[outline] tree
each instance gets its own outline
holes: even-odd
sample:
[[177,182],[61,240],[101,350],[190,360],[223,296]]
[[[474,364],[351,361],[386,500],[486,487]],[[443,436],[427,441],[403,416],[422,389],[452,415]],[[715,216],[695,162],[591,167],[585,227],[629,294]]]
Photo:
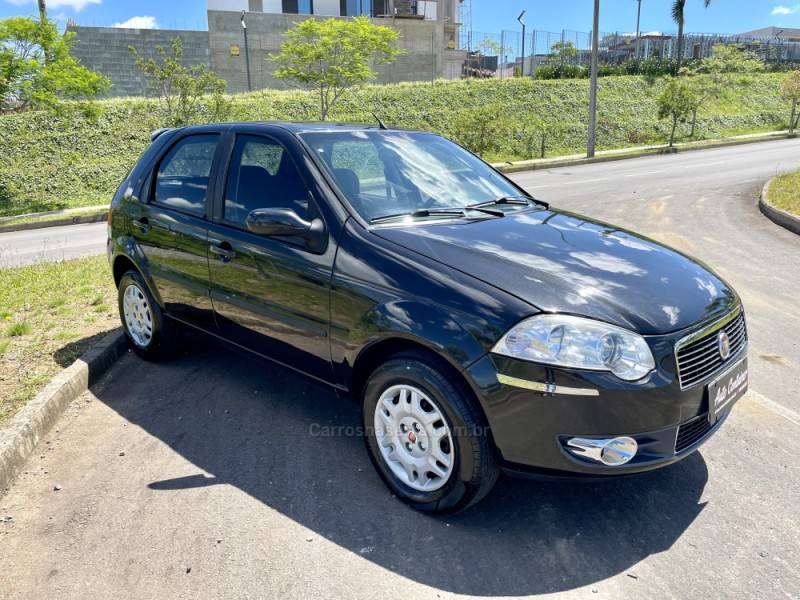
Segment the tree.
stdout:
[[800,69],[791,72],[787,75],[782,85],[781,92],[782,97],[791,102],[791,113],[789,125],[791,135],[794,135],[794,131],[800,120],[800,116],[797,115],[797,108],[800,101]]
[[174,37],[171,43],[169,54],[163,46],[156,46],[157,58],[144,59],[132,45],[128,47],[134,57],[136,64],[157,91],[166,117],[166,125],[175,127],[181,126],[197,121],[200,117],[202,106],[200,101],[205,94],[213,94],[211,114],[212,120],[221,120],[227,110],[227,105],[223,97],[225,82],[203,64],[189,67],[183,65],[183,45],[180,37]]
[[371,67],[371,63],[384,64],[392,62],[398,56],[404,53],[397,45],[399,34],[392,28],[372,24],[366,16],[352,19],[306,19],[289,30],[278,54],[268,57],[279,65],[274,75],[279,78],[290,80],[302,87],[314,90],[318,94],[321,120],[326,120],[332,107],[344,93],[375,78],[376,74]]
[[106,78],[82,66],[71,54],[71,48],[74,41],[74,34],[70,32],[60,35],[54,22],[46,20],[36,21],[21,16],[0,20],[0,111],[33,108],[55,108],[63,100],[84,100],[93,98],[107,89],[110,83]]
[[565,41],[559,41],[552,44],[551,49],[550,57],[559,60],[562,65],[565,62],[570,62],[579,56],[579,51],[569,39]]
[[659,119],[670,118],[672,122],[669,140],[669,147],[673,147],[676,129],[679,122],[683,124],[696,109],[698,101],[697,97],[686,80],[682,78],[674,78],[669,80],[664,89],[657,99],[658,111],[658,115]]
[[696,127],[697,113],[700,107],[710,101],[736,93],[737,88],[748,83],[751,79],[752,74],[765,71],[766,66],[764,61],[754,54],[746,51],[741,45],[731,45],[717,44],[712,49],[712,54],[693,66],[681,70],[680,74],[688,77],[688,84],[696,100],[695,107],[692,114],[690,138],[694,136]]
[[[673,20],[678,26],[677,59],[676,72],[679,72],[681,68],[683,56],[684,30],[685,19],[684,18],[684,12],[686,0],[673,0],[672,11],[672,16]],[[710,4],[711,0],[703,0],[706,9]]]
[[558,136],[563,130],[563,125],[555,121],[541,117],[535,114],[530,114],[522,118],[513,128],[513,135],[518,144],[518,153],[526,159],[531,159],[536,157],[545,158],[548,146],[548,141]]
[[699,64],[695,65],[692,70],[698,73],[717,75],[738,74],[745,75],[762,72],[766,69],[766,63],[757,55],[748,51],[741,44],[714,44],[711,55],[702,59]]
[[459,143],[473,152],[485,158],[500,151],[501,144],[512,135],[510,121],[506,115],[506,110],[501,104],[490,104],[474,108],[457,110],[451,134]]

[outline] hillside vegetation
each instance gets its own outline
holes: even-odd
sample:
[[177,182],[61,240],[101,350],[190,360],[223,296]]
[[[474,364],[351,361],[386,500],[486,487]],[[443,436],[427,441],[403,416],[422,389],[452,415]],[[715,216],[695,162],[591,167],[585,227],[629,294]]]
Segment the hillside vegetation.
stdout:
[[[100,101],[98,114],[30,112],[0,116],[0,216],[52,209],[106,203],[149,141],[149,133],[163,123],[156,101],[142,98]],[[588,92],[587,80],[550,80],[511,79],[450,81],[366,87],[343,98],[332,110],[331,121],[374,122],[373,112],[391,125],[437,131],[468,144],[476,126],[463,116],[470,111],[485,121],[487,111],[498,115],[501,127],[488,127],[496,142],[485,154],[488,160],[513,160],[531,158],[531,149],[540,147],[526,140],[525,123],[550,129],[546,144],[547,156],[582,152],[585,147]],[[598,129],[598,148],[606,149],[665,142],[669,124],[657,120],[656,98],[664,83],[637,76],[605,77],[600,82]],[[694,140],[784,128],[787,109],[779,94],[781,74],[764,74],[700,111]],[[264,91],[230,97],[230,120],[308,120],[316,117],[317,98],[307,91]],[[688,126],[682,126],[678,138],[688,135]]]

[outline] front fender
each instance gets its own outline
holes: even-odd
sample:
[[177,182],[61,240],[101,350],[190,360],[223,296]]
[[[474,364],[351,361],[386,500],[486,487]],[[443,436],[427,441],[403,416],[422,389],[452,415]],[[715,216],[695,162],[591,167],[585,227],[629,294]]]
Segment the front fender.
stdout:
[[460,371],[485,354],[486,349],[464,324],[467,317],[426,302],[414,300],[393,300],[373,307],[363,314],[347,334],[346,342],[340,346],[342,353],[333,359],[339,371],[341,382],[347,387],[352,378],[352,368],[360,358],[377,344],[389,340],[407,340],[428,348],[444,358]]

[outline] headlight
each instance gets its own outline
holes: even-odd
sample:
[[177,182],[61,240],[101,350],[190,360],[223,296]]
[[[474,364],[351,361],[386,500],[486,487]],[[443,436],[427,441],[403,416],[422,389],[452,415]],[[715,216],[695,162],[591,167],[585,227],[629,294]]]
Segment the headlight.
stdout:
[[649,347],[642,336],[616,326],[580,317],[553,315],[538,315],[523,320],[506,333],[493,348],[491,352],[523,360],[580,369],[609,371],[622,379],[631,381],[640,379],[656,367]]

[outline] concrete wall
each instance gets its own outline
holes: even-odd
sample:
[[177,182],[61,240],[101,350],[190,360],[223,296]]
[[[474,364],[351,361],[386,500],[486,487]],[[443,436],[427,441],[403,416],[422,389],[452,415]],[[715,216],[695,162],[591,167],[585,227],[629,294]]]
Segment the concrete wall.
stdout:
[[71,26],[67,29],[76,33],[76,41],[73,52],[83,65],[104,75],[113,82],[108,95],[115,96],[132,96],[149,95],[147,81],[136,66],[135,61],[129,50],[129,46],[134,46],[140,54],[146,58],[157,56],[156,47],[160,45],[168,49],[174,37],[182,37],[184,52],[184,64],[188,66],[200,64],[211,66],[211,57],[208,32],[110,28]]
[[[174,36],[182,37],[184,47],[184,64],[188,66],[202,64],[210,67],[225,81],[229,92],[247,91],[245,48],[240,13],[229,11],[208,11],[209,32],[191,31],[131,29],[70,26],[69,30],[76,33],[75,56],[86,66],[108,77],[112,82],[110,96],[151,95],[147,82],[137,67],[128,47],[133,46],[145,57],[155,56],[158,44],[168,48]],[[452,34],[452,25],[440,21],[389,17],[371,19],[377,24],[393,27],[400,33],[400,45],[407,53],[389,65],[377,65],[377,82],[428,81],[432,78],[458,78],[464,58],[463,52],[445,49]],[[293,14],[255,13],[247,12],[247,27],[252,86],[253,90],[266,88],[289,89],[292,84],[272,77],[277,64],[267,58],[278,52],[286,31],[296,23],[308,18],[341,18],[337,17],[315,17]]]
[[[388,83],[393,82],[428,80],[445,76],[446,70],[444,55],[444,28],[441,22],[412,19],[375,18],[371,20],[377,24],[391,26],[400,32],[400,45],[408,52],[393,63],[377,66],[378,82]],[[277,53],[284,39],[284,33],[296,23],[313,16],[291,14],[247,13],[247,20],[251,75],[253,89],[270,88],[287,89],[292,86],[287,82],[274,78],[272,74],[276,68],[275,63],[266,59],[271,54]],[[243,35],[239,14],[227,11],[208,11],[208,17],[212,67],[228,84],[228,92],[247,91],[246,67]],[[238,57],[230,50],[237,47],[240,51]]]

